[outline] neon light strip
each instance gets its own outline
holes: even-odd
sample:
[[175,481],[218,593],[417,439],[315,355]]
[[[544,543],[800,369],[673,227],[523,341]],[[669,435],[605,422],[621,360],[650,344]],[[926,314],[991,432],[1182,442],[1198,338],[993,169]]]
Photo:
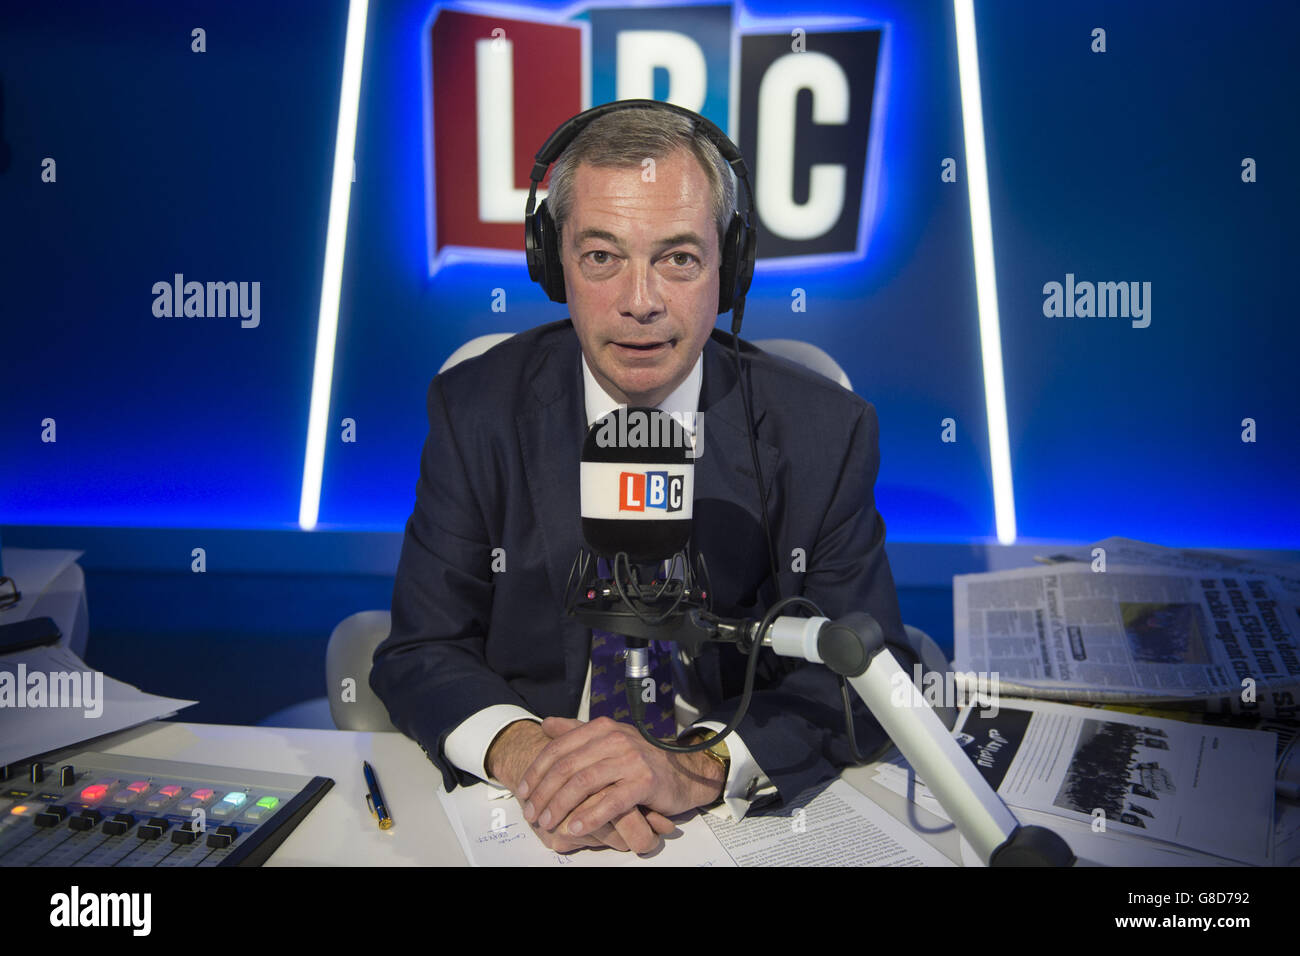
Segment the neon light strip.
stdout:
[[999,318],[977,47],[972,0],[954,0],[954,7],[972,237],[990,455],[992,467],[996,529],[999,542],[1011,545],[1017,538]]
[[319,316],[298,525],[304,530],[314,529],[318,518],[338,322],[338,313],[350,199],[350,192],[368,7],[368,0],[350,0],[347,27]]

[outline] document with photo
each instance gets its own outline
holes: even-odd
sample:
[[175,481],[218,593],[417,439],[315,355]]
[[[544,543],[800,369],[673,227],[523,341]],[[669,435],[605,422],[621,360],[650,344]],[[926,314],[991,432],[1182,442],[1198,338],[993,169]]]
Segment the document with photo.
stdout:
[[[1099,832],[1162,841],[1196,851],[1256,865],[1270,865],[1274,840],[1273,763],[1277,737],[1271,732],[1215,727],[1045,702],[1002,699],[998,711],[972,706],[961,711],[954,733],[962,748],[1012,811],[1028,810],[1064,818]],[[946,816],[922,782],[914,798],[921,806]],[[879,782],[897,791],[899,768],[881,773]]]

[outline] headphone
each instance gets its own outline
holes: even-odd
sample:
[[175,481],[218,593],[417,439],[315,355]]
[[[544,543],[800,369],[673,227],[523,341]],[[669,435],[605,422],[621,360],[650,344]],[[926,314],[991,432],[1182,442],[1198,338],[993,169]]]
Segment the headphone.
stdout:
[[666,102],[643,99],[617,101],[592,108],[572,117],[553,132],[535,156],[525,216],[525,246],[529,277],[543,288],[552,301],[566,303],[566,291],[557,228],[545,199],[536,207],[536,193],[550,166],[591,122],[607,114],[624,109],[657,109],[686,117],[694,123],[694,130],[716,147],[745,188],[746,204],[744,214],[734,211],[721,245],[718,313],[723,314],[740,303],[736,318],[743,314],[743,300],[749,288],[754,268],[756,249],[756,234],[750,219],[754,205],[753,192],[745,162],[739,150],[715,124],[690,110]]

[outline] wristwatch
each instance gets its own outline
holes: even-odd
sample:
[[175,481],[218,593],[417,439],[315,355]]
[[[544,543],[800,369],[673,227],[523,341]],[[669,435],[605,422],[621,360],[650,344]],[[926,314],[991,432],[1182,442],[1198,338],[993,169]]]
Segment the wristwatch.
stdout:
[[[731,759],[728,747],[724,740],[720,740],[701,752],[718,762],[723,770],[723,789],[725,793],[726,781],[729,777],[731,764]],[[696,738],[688,742],[694,743],[703,740],[708,740],[717,736],[717,732],[710,729],[699,729],[683,736]]]

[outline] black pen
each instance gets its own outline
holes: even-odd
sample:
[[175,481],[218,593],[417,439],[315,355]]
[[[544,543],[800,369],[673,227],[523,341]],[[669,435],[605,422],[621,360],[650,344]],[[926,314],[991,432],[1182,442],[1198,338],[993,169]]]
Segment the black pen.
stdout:
[[363,772],[368,790],[366,800],[371,813],[377,817],[380,830],[387,830],[393,826],[393,821],[388,812],[375,772],[368,762],[363,761]]

